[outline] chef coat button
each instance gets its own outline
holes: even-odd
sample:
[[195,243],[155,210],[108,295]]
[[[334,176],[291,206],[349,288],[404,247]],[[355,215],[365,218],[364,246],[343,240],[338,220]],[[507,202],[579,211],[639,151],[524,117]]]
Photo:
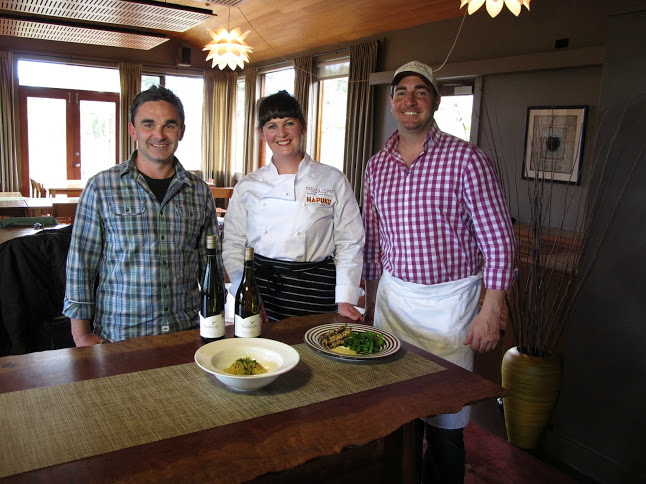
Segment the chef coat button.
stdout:
[[301,234],[301,232],[299,231],[295,233],[297,234],[296,235],[300,236]]
[[269,232],[266,230],[265,229],[263,233],[266,234]]

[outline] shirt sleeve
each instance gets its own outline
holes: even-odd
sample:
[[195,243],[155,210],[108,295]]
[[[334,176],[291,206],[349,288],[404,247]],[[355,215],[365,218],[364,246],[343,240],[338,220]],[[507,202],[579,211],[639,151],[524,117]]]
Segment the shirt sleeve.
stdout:
[[472,220],[479,248],[484,257],[483,274],[485,287],[489,289],[508,290],[516,279],[515,257],[516,243],[508,207],[499,180],[492,162],[480,148],[475,148],[466,169],[464,179],[465,201]]
[[224,240],[222,250],[222,255],[225,269],[231,283],[229,292],[235,297],[243,275],[244,255],[244,250],[247,244],[246,230],[247,224],[247,214],[246,210],[241,202],[240,183],[235,188],[227,208],[224,225]]
[[337,204],[334,209],[334,232],[336,275],[335,303],[345,302],[356,305],[359,298],[359,291],[363,262],[364,232],[359,209],[352,187],[345,176],[341,175],[338,191],[339,195]]
[[371,190],[374,162],[374,158],[369,161],[364,177],[363,186],[363,222],[365,233],[364,264],[363,271],[363,276],[365,280],[372,280],[380,278],[382,272],[381,251],[379,236],[379,215],[374,204],[373,194]]
[[103,245],[102,218],[99,208],[98,198],[95,179],[91,179],[82,193],[78,203],[67,260],[66,277],[66,287],[63,312],[67,317],[75,319],[92,319],[95,311],[95,282],[98,274]]

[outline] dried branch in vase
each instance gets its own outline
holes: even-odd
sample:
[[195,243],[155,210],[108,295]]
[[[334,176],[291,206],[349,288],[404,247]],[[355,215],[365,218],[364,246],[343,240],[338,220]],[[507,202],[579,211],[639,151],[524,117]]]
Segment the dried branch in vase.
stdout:
[[[599,205],[598,188],[602,184],[612,146],[597,151],[595,135],[588,158],[589,162],[583,164],[581,185],[554,182],[555,163],[551,138],[553,126],[547,126],[546,136],[538,137],[531,142],[531,155],[537,175],[532,179],[521,180],[515,172],[511,178],[507,166],[503,163],[502,150],[496,145],[495,120],[487,119],[485,136],[489,143],[494,161],[513,216],[519,217],[521,205],[525,210],[525,221],[519,220],[514,224],[517,246],[516,254],[517,280],[507,294],[508,321],[515,334],[519,351],[530,356],[548,356],[553,352],[565,329],[571,307],[590,269],[598,248],[603,241],[603,236],[592,244],[585,244],[587,267],[582,267],[582,251]],[[643,151],[636,160],[624,183],[624,188],[628,183]],[[612,220],[612,216],[605,221],[604,235]],[[595,180],[596,190],[591,187],[590,180]],[[623,128],[620,122],[614,134]],[[606,153],[603,159],[599,159],[601,151]],[[594,170],[602,170],[595,177]],[[613,204],[619,205],[621,197]]]

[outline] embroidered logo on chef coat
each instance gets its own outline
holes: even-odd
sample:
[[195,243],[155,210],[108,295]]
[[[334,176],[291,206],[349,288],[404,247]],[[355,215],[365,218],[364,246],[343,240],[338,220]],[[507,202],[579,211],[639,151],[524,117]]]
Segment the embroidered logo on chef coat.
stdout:
[[331,206],[334,199],[334,191],[332,188],[306,187],[306,205],[327,206]]

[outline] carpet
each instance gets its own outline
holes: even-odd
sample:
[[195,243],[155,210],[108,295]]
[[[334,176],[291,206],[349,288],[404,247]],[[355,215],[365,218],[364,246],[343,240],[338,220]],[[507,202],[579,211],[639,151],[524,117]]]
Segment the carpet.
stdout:
[[518,448],[496,435],[471,422],[464,428],[464,436],[466,456],[465,484],[489,484],[494,483],[517,484],[539,483],[562,484],[573,484],[579,482],[564,474],[554,467]]

